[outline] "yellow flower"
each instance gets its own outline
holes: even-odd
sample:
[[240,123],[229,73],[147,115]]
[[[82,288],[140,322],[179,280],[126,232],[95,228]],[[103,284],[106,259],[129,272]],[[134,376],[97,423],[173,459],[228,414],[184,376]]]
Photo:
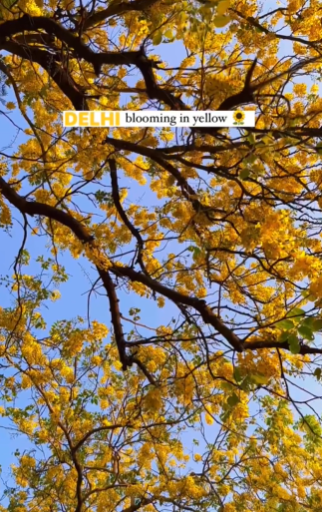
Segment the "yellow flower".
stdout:
[[203,287],[201,288],[195,292],[196,296],[199,298],[203,298],[207,296],[207,289]]
[[313,84],[310,91],[313,94],[318,94],[319,90],[319,88],[318,84]]
[[239,123],[242,123],[244,121],[245,117],[245,113],[242,111],[235,111],[233,115],[234,120]]
[[223,509],[224,511],[225,512],[235,512],[236,510],[235,506],[231,503],[226,503],[228,504],[225,504]]
[[54,301],[55,301],[59,299],[61,295],[59,291],[58,290],[54,290],[53,292],[52,290],[51,296],[51,300]]
[[290,14],[294,14],[301,8],[302,4],[301,0],[294,0],[290,2],[288,6],[288,10]]
[[294,84],[293,88],[293,92],[299,97],[304,97],[307,91],[307,87],[306,84]]
[[212,425],[214,422],[214,421],[212,417],[209,413],[206,413],[205,416],[205,420],[208,425]]
[[157,304],[159,308],[163,308],[165,305],[165,301],[163,297],[158,297],[157,300]]
[[122,369],[122,364],[121,362],[117,360],[117,361],[114,362],[113,365],[115,369],[119,371],[120,370]]
[[92,357],[91,362],[93,365],[98,366],[101,364],[102,360],[102,358],[100,356],[96,355]]
[[72,368],[65,366],[64,366],[61,371],[62,378],[63,377],[64,377],[67,383],[73,383],[74,379],[74,371]]
[[42,1],[36,0],[21,0],[20,5],[21,9],[28,14],[32,15],[33,16],[41,16],[42,12],[41,8],[40,8],[42,4]]
[[105,399],[104,399],[100,401],[100,406],[102,410],[104,410],[108,408],[109,406],[109,402]]

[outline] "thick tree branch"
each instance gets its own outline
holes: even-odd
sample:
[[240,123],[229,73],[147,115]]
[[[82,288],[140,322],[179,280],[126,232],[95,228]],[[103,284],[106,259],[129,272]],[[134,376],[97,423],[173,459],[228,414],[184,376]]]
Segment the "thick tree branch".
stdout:
[[[287,342],[280,343],[276,341],[258,342],[243,342],[208,306],[204,300],[183,294],[167,286],[152,278],[129,267],[121,266],[112,263],[108,271],[96,265],[97,269],[110,300],[112,321],[121,361],[125,370],[131,363],[131,358],[126,355],[124,339],[120,320],[121,316],[118,307],[118,300],[116,296],[115,289],[109,273],[128,278],[131,282],[138,282],[172,301],[175,305],[183,305],[192,308],[199,313],[205,324],[210,325],[227,341],[234,350],[241,352],[248,350],[254,350],[275,348],[291,350]],[[4,197],[24,215],[38,215],[56,221],[69,228],[80,241],[96,248],[95,239],[84,225],[70,214],[55,207],[35,201],[29,201],[15,191],[4,179],[0,176],[0,190]],[[302,344],[300,354],[322,354],[322,349],[312,347]]]
[[230,110],[235,107],[240,105],[254,102],[253,89],[251,83],[252,76],[257,62],[257,58],[255,58],[248,71],[246,77],[244,85],[242,91],[236,94],[229,97],[222,102],[218,110],[227,111],[225,110]]
[[43,30],[50,34],[54,35],[58,39],[76,52],[78,57],[92,64],[96,74],[99,75],[101,68],[103,64],[112,65],[135,65],[142,54],[138,51],[122,52],[106,52],[96,53],[87,46],[76,36],[57,22],[50,18],[39,16],[33,17],[29,15],[24,15],[20,18],[6,21],[1,26],[0,45],[6,44],[8,39],[22,32],[34,32],[39,30]]
[[[14,191],[12,187],[6,183],[4,179],[0,177],[0,190],[5,198],[23,214],[32,216],[37,215],[59,222],[69,228],[80,241],[87,244],[92,244],[95,249],[95,242],[94,238],[83,224],[75,219],[69,214],[64,211],[49,205],[37,202],[28,201]],[[125,343],[121,320],[121,314],[119,308],[119,302],[114,284],[108,271],[104,270],[97,264],[96,268],[109,298],[111,317],[115,338],[119,353],[120,360],[123,366],[123,370],[126,370],[127,366],[131,364],[126,355],[125,348]]]
[[65,95],[71,102],[76,110],[86,110],[86,98],[84,93],[80,87],[76,83],[67,71],[55,61],[55,57],[48,52],[34,47],[29,47],[13,42],[7,42],[3,44],[0,43],[0,48],[29,61],[39,64],[48,74]]
[[179,170],[166,159],[163,158],[161,152],[151,148],[133,143],[129,141],[121,139],[115,139],[110,137],[106,137],[105,142],[111,145],[118,150],[129,151],[146,157],[151,159],[155,162],[162,168],[170,173],[175,179],[179,187],[180,187],[185,198],[190,202],[196,213],[204,212],[210,220],[214,220],[209,217],[210,213],[215,211],[214,209],[202,204],[197,198],[197,193],[190,185],[186,179],[182,175]]
[[114,16],[118,16],[125,12],[136,11],[143,11],[148,9],[161,0],[136,0],[128,2],[120,2],[116,1],[111,4],[105,9],[101,11],[96,12],[92,15],[88,17],[84,24],[84,28],[85,30],[105,20],[110,17]]
[[[275,348],[289,350],[289,345],[287,341],[283,342],[278,342],[273,340],[271,341],[259,341],[246,343],[244,346],[244,350],[255,350]],[[303,355],[310,354],[314,355],[315,354],[322,354],[322,348],[318,348],[304,344],[301,344],[300,347],[299,354]]]
[[130,221],[127,216],[122,206],[119,191],[116,163],[114,159],[110,159],[109,162],[111,179],[112,193],[112,197],[117,211],[120,217],[124,224],[128,229],[136,240],[137,242],[137,260],[143,272],[146,272],[145,266],[143,260],[142,253],[144,246],[144,242],[139,231],[135,227]]
[[107,293],[109,300],[111,317],[115,338],[119,353],[120,361],[122,364],[122,368],[125,372],[126,368],[131,365],[131,360],[126,356],[125,342],[122,324],[121,319],[121,313],[119,307],[119,299],[118,299],[115,286],[108,271],[101,269],[97,264],[96,266],[97,270],[102,281],[105,289]]
[[[178,97],[158,85],[155,78],[153,68],[157,68],[157,63],[147,58],[142,47],[140,51],[116,52],[95,52],[70,31],[51,18],[40,16],[24,15],[20,18],[7,21],[1,24],[0,47],[22,57],[39,63],[52,77],[61,89],[72,102],[76,110],[84,110],[84,98],[75,97],[80,94],[79,89],[69,75],[68,71],[64,74],[56,65],[56,69],[51,74],[46,61],[51,54],[29,46],[20,46],[8,41],[15,35],[27,32],[44,31],[48,34],[53,35],[71,49],[78,58],[83,59],[92,65],[96,74],[99,75],[103,65],[134,65],[140,70],[145,82],[147,95],[151,99],[156,99],[164,103],[174,110],[191,110],[188,106]],[[240,105],[254,102],[254,92],[259,91],[268,85],[284,76],[302,68],[306,65],[315,62],[322,57],[318,56],[302,61],[285,71],[260,83],[252,84],[251,80],[257,60],[255,59],[247,73],[244,87],[242,91],[228,98],[219,106],[219,110],[229,110]],[[123,2],[117,5],[113,4],[105,11],[104,18],[108,9],[132,10],[134,2]],[[141,10],[145,7],[151,6],[154,2],[146,0],[135,2],[138,6],[134,10]],[[218,133],[219,128],[199,128],[193,130],[214,135]],[[102,15],[103,11],[97,14]]]
[[[246,21],[251,26],[258,29],[262,32],[268,35],[270,34],[276,38],[283,40],[288,40],[293,42],[297,42],[304,45],[312,48],[317,49],[317,43],[321,44],[319,39],[319,41],[312,41],[301,38],[291,35],[287,35],[276,32],[272,32],[270,31],[257,21],[254,17],[246,16],[241,12],[235,9],[231,8],[229,10],[234,13],[239,17]],[[276,8],[275,12],[279,10]],[[270,14],[275,11],[272,11]]]

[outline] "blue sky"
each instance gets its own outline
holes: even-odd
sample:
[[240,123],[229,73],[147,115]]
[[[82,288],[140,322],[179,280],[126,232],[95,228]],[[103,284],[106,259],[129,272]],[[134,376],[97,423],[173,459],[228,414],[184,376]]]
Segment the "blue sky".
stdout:
[[[60,285],[61,299],[55,302],[48,303],[48,308],[41,310],[49,329],[51,324],[58,320],[75,318],[80,315],[86,318],[88,294],[92,284],[97,277],[96,273],[85,258],[74,259],[66,252],[59,255],[60,264],[64,266],[69,277],[68,282]],[[128,311],[131,307],[141,307],[141,322],[155,328],[161,324],[166,325],[175,314],[173,306],[167,300],[164,309],[157,308],[156,303],[150,300],[137,298],[133,304],[133,296],[119,290],[119,295],[122,315],[129,318]],[[20,144],[26,141],[28,137],[21,131],[28,127],[19,112],[17,109],[9,113],[11,122],[2,114],[0,118],[1,142],[0,151],[7,154],[12,154]],[[21,244],[23,235],[21,224],[22,218],[18,211],[13,211],[14,226],[9,235],[0,230],[0,245],[7,250],[2,251],[1,260],[0,276],[13,275],[13,262]],[[6,429],[7,423],[2,418],[0,422],[1,434],[1,453],[0,462],[3,480],[9,483],[10,466],[15,460],[14,452],[18,449],[22,452],[29,447],[24,437],[15,435]],[[45,258],[51,256],[50,248],[46,247],[47,241],[43,238],[32,236],[28,239],[27,248],[30,254],[30,265],[25,268],[25,273],[32,275],[39,272],[40,268],[36,260],[41,254]],[[119,182],[120,187],[131,187],[129,195],[133,204],[156,205],[155,195],[146,187],[142,187],[123,177]],[[91,300],[90,319],[100,321],[110,327],[110,315],[108,301],[106,296],[93,294]],[[181,61],[187,55],[181,43],[160,44],[157,51],[170,66],[179,66]],[[9,307],[12,300],[8,290],[1,286],[1,307]],[[19,399],[15,405],[23,407],[28,404],[27,394]],[[8,94],[2,99],[6,101],[16,101],[12,91],[8,88]],[[192,440],[191,433],[186,433],[184,437],[190,446]],[[125,323],[124,327],[127,332],[131,329],[131,323]],[[142,330],[142,335],[151,335],[151,331]],[[135,84],[138,74],[132,77]],[[0,105],[0,109],[5,112],[6,108]],[[0,497],[3,490],[0,482]],[[22,130],[17,129],[18,125]]]

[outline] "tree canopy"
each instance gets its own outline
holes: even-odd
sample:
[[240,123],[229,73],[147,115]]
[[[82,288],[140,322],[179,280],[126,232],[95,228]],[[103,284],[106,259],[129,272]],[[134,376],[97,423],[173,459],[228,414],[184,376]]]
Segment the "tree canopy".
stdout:
[[[321,353],[322,311],[322,173],[322,99],[319,95],[322,61],[321,1],[191,0],[1,0],[0,12],[1,134],[13,128],[24,138],[0,150],[0,236],[4,256],[13,240],[19,244],[10,269],[0,267],[3,303],[0,310],[1,426],[24,437],[26,449],[17,451],[9,482],[3,481],[1,512],[151,512],[155,511],[286,512],[321,511],[322,503]],[[256,110],[256,128],[63,128],[62,111],[71,110]],[[60,301],[60,290],[67,290],[69,277],[78,261],[85,260],[92,280],[87,309],[75,318],[68,313],[49,324],[45,317],[51,301]],[[96,319],[91,297],[99,293],[107,311],[103,322]],[[170,53],[185,51],[177,67],[168,62]]]

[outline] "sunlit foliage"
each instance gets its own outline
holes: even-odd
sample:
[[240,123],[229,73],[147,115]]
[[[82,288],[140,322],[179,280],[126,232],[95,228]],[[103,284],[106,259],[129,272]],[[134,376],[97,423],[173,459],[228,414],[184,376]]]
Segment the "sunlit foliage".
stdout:
[[[247,0],[113,0],[2,0],[0,7],[1,130],[14,126],[23,129],[25,138],[0,151],[0,219],[2,252],[14,237],[20,244],[9,271],[1,269],[1,286],[12,294],[10,306],[4,301],[0,310],[1,422],[26,438],[26,451],[17,452],[10,485],[2,484],[5,495],[0,512],[151,512],[155,511],[286,512],[322,511],[322,445],[320,385],[322,344],[322,219],[321,215],[322,101],[319,95],[322,60],[322,2],[298,0],[279,2]],[[62,111],[67,110],[120,110],[256,110],[256,128],[71,129],[62,127]],[[61,260],[67,254],[74,263],[85,260],[92,279],[87,316],[59,318],[49,326],[44,313],[67,287],[73,267],[65,268]],[[98,290],[107,308],[104,322],[96,320],[90,299]],[[166,61],[172,51],[187,55],[175,65]],[[30,259],[35,242],[42,247],[35,262]],[[149,300],[149,314],[142,309],[143,300]]]

